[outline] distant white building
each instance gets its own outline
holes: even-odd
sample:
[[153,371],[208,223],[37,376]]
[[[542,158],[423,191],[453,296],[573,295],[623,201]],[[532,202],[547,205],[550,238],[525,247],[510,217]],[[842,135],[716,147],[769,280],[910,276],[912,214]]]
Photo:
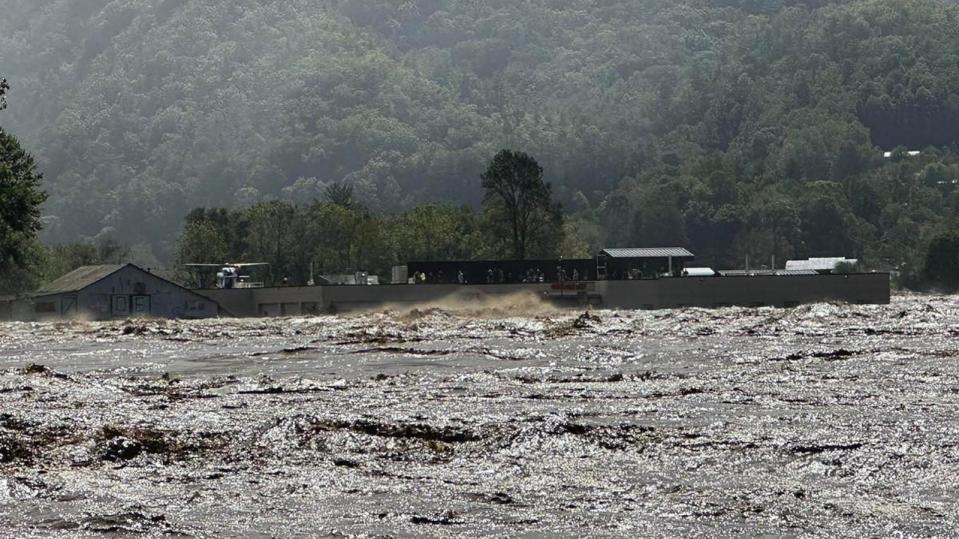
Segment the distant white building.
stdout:
[[357,272],[352,274],[330,274],[317,276],[316,283],[322,286],[347,285],[351,286],[360,285],[379,285],[379,277],[375,275],[370,275],[365,272]]
[[[909,157],[916,157],[921,155],[921,151],[913,150],[904,153]],[[887,151],[883,153],[883,157],[887,159],[891,158],[895,152],[892,151]]]

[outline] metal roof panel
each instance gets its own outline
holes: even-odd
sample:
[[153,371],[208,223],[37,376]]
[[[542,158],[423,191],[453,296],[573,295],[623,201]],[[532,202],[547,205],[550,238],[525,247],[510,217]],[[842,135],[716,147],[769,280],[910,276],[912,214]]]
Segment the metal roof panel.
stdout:
[[75,292],[79,291],[116,272],[125,267],[124,265],[100,265],[96,266],[85,266],[78,268],[43,286],[34,293],[34,295],[46,295]]
[[670,257],[677,258],[694,258],[694,254],[684,248],[678,247],[670,247],[666,248],[617,248],[605,249],[601,252],[612,258],[666,258]]

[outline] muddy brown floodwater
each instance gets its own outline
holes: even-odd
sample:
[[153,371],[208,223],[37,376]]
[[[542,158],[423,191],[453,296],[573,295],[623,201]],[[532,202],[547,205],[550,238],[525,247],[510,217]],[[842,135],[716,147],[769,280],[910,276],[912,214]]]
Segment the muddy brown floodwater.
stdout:
[[955,535],[959,523],[959,297],[897,296],[889,306],[812,305],[789,309],[556,312],[528,305],[480,311],[427,309],[334,317],[166,322],[0,324],[0,536],[314,536],[395,536],[610,537],[763,535],[824,536]]

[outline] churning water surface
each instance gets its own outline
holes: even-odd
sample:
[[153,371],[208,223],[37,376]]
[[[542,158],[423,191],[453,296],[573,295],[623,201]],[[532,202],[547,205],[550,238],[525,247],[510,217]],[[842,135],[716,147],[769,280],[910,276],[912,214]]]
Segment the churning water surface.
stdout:
[[90,533],[157,536],[504,536],[515,537],[783,535],[952,535],[959,523],[959,298],[944,296],[896,296],[890,306],[809,305],[793,309],[753,309],[568,312],[533,304],[402,309],[337,317],[176,322],[154,321],[0,324],[0,536],[72,536]]

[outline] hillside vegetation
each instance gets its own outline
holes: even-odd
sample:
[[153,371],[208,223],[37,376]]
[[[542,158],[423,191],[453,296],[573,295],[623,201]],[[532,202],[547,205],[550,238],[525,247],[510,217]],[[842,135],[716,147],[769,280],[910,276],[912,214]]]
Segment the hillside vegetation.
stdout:
[[[954,0],[775,1],[531,0],[328,0],[5,0],[0,25],[0,71],[13,87],[0,122],[38,158],[50,198],[45,208],[46,239],[55,243],[96,236],[149,245],[168,261],[185,216],[195,207],[244,207],[275,199],[306,206],[334,183],[352,184],[357,200],[375,213],[403,213],[428,200],[477,205],[482,195],[479,177],[490,158],[503,147],[526,152],[538,159],[567,215],[567,228],[591,246],[685,244],[710,265],[737,265],[748,254],[755,260],[815,255],[859,256],[875,267],[915,271],[930,238],[957,225],[959,165],[959,11]],[[911,158],[903,150],[923,150]]]

